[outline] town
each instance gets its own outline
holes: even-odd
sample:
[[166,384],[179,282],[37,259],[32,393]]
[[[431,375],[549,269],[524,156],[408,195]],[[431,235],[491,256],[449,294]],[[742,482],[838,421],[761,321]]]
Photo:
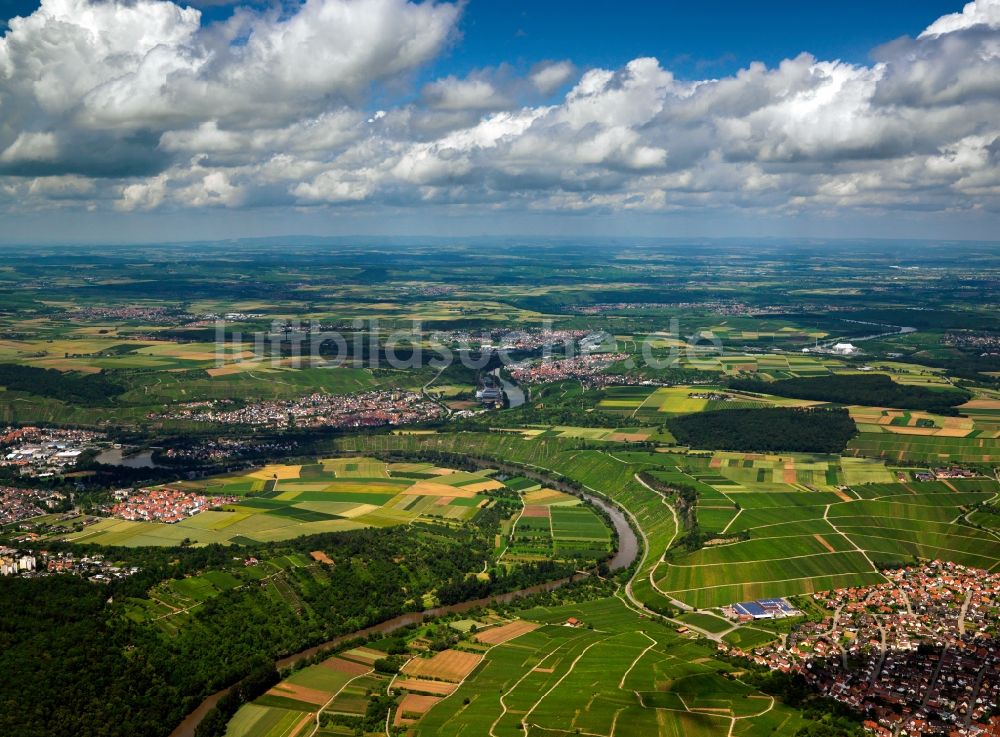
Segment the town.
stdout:
[[19,488],[11,487],[0,487],[0,525],[5,525],[45,514],[47,511],[60,510],[64,508],[67,503],[67,497],[64,493],[57,491]]
[[578,345],[582,347],[601,341],[602,336],[589,330],[549,329],[542,328],[519,330],[497,329],[477,332],[458,330],[432,333],[431,338],[438,343],[461,350],[535,351],[545,348],[562,347],[569,350]]
[[596,387],[622,383],[622,377],[602,373],[610,366],[619,361],[625,361],[629,356],[619,353],[583,354],[576,357],[559,360],[543,361],[534,365],[513,367],[509,372],[516,382],[530,384],[575,379],[588,386]]
[[820,692],[865,714],[865,730],[883,737],[898,735],[996,735],[1000,729],[1000,716],[995,713],[1000,700],[1000,645],[994,640],[1000,620],[1000,575],[939,560],[908,568],[884,571],[887,583],[814,594],[812,599],[833,613],[821,621],[799,624],[783,641],[744,652],[738,648],[728,650],[776,670],[800,674]]
[[121,519],[133,521],[154,521],[172,524],[210,508],[224,504],[239,501],[237,497],[229,496],[209,497],[172,488],[153,488],[134,491],[126,489],[113,492],[118,501],[109,509],[112,515]]
[[109,582],[115,579],[123,579],[141,570],[135,566],[117,566],[105,559],[104,555],[97,553],[80,556],[67,552],[21,550],[5,546],[0,548],[0,576],[17,576],[25,578],[34,578],[57,574],[71,574],[97,582]]
[[265,401],[233,409],[218,409],[214,403],[201,402],[183,406],[163,416],[173,419],[188,419],[202,422],[264,426],[275,428],[294,426],[353,428],[408,424],[436,419],[445,414],[445,410],[438,404],[415,392],[396,391],[374,391],[355,394],[336,395],[315,393],[294,401]]
[[89,450],[96,450],[101,442],[108,440],[106,435],[96,431],[72,429],[46,428],[28,426],[19,428],[11,427],[0,430],[0,448],[4,449],[0,458],[0,466],[17,467],[24,476],[46,477],[57,474],[76,463],[80,456]]

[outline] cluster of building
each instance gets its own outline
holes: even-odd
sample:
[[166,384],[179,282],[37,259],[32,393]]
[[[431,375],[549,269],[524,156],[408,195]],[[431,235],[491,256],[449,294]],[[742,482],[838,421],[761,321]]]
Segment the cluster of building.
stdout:
[[947,562],[936,562],[885,572],[886,583],[817,594],[813,597],[833,613],[822,621],[800,624],[781,642],[749,651],[730,650],[776,670],[799,673],[821,693],[864,713],[866,730],[879,735],[951,735],[958,737],[998,734],[1000,720],[993,716],[1000,704],[1000,643],[995,638],[1000,619],[1000,575]]
[[149,324],[173,324],[192,316],[181,313],[176,310],[160,306],[143,307],[128,305],[115,306],[88,307],[75,310],[70,314],[70,318],[89,321],[139,321]]
[[467,331],[452,331],[436,332],[431,336],[440,344],[463,349],[518,351],[530,351],[561,346],[573,346],[581,343],[585,345],[603,341],[603,336],[587,330],[540,329],[510,330],[498,329],[475,332]]
[[21,573],[29,573],[35,570],[37,561],[33,554],[26,552],[22,552],[14,548],[0,547],[0,575],[7,576],[19,575]]
[[981,355],[995,355],[1000,353],[1000,333],[971,332],[961,331],[952,331],[946,333],[942,341],[945,345],[967,350],[979,351]]
[[927,471],[919,471],[914,473],[915,480],[920,481],[933,481],[939,479],[950,479],[973,478],[980,476],[981,474],[970,469],[954,466],[935,468]]
[[696,302],[674,302],[670,303],[636,302],[603,303],[587,305],[572,306],[571,311],[581,314],[590,315],[598,315],[628,311],[651,310],[702,310],[722,315],[739,316],[749,315],[758,309],[741,302],[700,301]]
[[[861,352],[861,349],[848,342],[838,342],[829,346],[825,346],[817,344],[812,347],[808,347],[802,348],[802,353],[816,353],[829,354],[841,356],[851,356],[856,355]],[[871,370],[870,367],[866,370]]]
[[220,497],[209,497],[183,490],[164,487],[160,488],[142,489],[134,492],[127,489],[115,492],[115,496],[118,501],[112,506],[110,511],[113,516],[130,521],[154,521],[168,523],[175,523],[214,506],[240,501],[237,497],[226,496]]
[[0,466],[11,466],[18,467],[23,475],[43,477],[54,475],[75,464],[78,458],[86,451],[95,449],[100,442],[107,439],[103,433],[85,430],[27,427],[0,429]]
[[735,398],[731,395],[725,393],[713,391],[705,391],[703,392],[692,392],[688,394],[688,399],[694,399],[712,401],[733,401]]
[[173,419],[185,419],[223,424],[239,424],[282,428],[294,425],[299,426],[351,428],[409,424],[437,419],[446,413],[440,405],[417,393],[399,390],[382,390],[352,394],[336,395],[317,393],[295,400],[261,402],[234,409],[211,409],[183,406],[164,416]]
[[211,463],[247,457],[259,457],[263,455],[279,455],[291,452],[294,444],[277,441],[263,442],[257,439],[219,437],[200,441],[193,445],[175,448],[164,448],[160,454],[167,459]]
[[247,322],[259,320],[265,318],[265,314],[259,313],[228,312],[226,313],[207,313],[199,316],[185,315],[186,320],[183,327],[190,328],[215,326],[219,321],[234,322]]
[[510,372],[514,380],[520,383],[543,383],[571,379],[576,379],[590,386],[602,386],[621,383],[621,376],[601,375],[613,363],[629,358],[626,354],[616,353],[602,353],[582,355],[572,358],[558,360],[544,361],[529,366],[512,368]]
[[48,490],[28,489],[12,487],[0,487],[0,525],[6,525],[26,519],[42,515],[49,511],[61,508],[66,502],[66,495],[60,492]]
[[99,554],[80,556],[68,552],[28,551],[7,547],[0,547],[0,576],[39,577],[56,574],[68,574],[75,575],[99,582],[108,582],[115,579],[125,578],[138,572],[139,567],[123,567],[114,565]]
[[498,377],[492,374],[486,374],[481,377],[475,395],[476,399],[482,404],[487,407],[491,407],[502,408],[505,400],[503,387]]
[[741,622],[748,622],[756,620],[766,620],[797,616],[802,614],[796,609],[784,598],[770,598],[738,603],[722,608],[723,614],[733,620]]

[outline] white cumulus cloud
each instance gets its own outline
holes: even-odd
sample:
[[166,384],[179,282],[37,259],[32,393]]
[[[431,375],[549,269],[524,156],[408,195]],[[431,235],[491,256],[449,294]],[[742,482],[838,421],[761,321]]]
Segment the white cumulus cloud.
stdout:
[[247,208],[259,206],[363,208],[450,207],[548,211],[674,211],[732,209],[775,213],[853,209],[1000,210],[1000,0],[979,0],[934,22],[918,37],[898,39],[874,50],[871,64],[821,59],[805,53],[770,67],[757,62],[723,78],[681,79],[656,58],[639,57],[616,69],[578,69],[570,59],[520,67],[498,58],[494,67],[429,79],[418,74],[459,40],[460,3],[396,0],[308,0],[288,11],[239,8],[226,22],[204,23],[200,10],[167,0],[44,0],[31,16],[13,20],[0,45],[0,208],[86,207],[141,211],[162,208]]

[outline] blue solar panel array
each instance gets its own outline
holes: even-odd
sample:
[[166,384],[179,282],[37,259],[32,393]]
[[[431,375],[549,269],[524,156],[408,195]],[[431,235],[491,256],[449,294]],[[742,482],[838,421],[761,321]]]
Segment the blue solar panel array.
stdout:
[[761,617],[779,612],[785,614],[794,611],[783,599],[763,599],[754,601],[746,602],[735,604],[733,608],[737,613],[757,617]]

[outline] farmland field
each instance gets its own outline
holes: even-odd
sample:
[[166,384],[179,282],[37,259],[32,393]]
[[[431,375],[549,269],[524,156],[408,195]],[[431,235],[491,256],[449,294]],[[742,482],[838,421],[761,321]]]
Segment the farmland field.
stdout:
[[[722,674],[731,668],[711,659],[711,647],[678,637],[671,629],[648,620],[636,622],[634,612],[616,597],[576,605],[528,610],[521,617],[543,626],[490,649],[484,664],[447,699],[432,708],[415,727],[415,735],[476,735],[495,734],[499,737],[525,734],[519,724],[526,723],[528,735],[580,733],[667,736],[731,733],[753,734],[780,726],[794,733],[802,723],[800,715]],[[587,626],[564,627],[570,616]],[[585,693],[587,708],[580,708]]]
[[179,482],[170,486],[206,494],[240,497],[237,501],[224,503],[174,524],[106,519],[64,537],[69,541],[104,545],[145,546],[177,545],[184,541],[196,545],[277,541],[310,534],[406,524],[422,518],[462,523],[472,519],[489,501],[488,491],[504,488],[502,483],[492,480],[488,471],[472,473],[433,468],[432,464],[420,464],[419,471],[436,471],[432,481],[412,477],[413,470],[400,470],[396,476],[391,465],[372,459],[320,459],[316,464],[300,466],[274,465],[239,475]]
[[[854,735],[861,725],[730,653],[777,641],[802,621],[824,616],[811,592],[883,582],[885,568],[934,558],[1000,572],[1000,383],[996,243],[955,239],[944,243],[755,239],[750,243],[657,237],[587,245],[571,231],[551,237],[237,240],[220,243],[11,247],[0,265],[0,440],[4,609],[25,614],[7,620],[1,666],[0,734],[164,736],[204,697],[266,670],[269,684],[226,717],[229,737],[571,737],[802,737]],[[454,211],[456,233],[466,226],[455,194],[491,153],[479,132],[530,123],[524,112],[453,110],[441,99],[430,117],[418,114],[433,95],[416,93],[409,119],[362,115],[355,123],[383,138],[415,126],[425,132],[422,167],[384,165],[398,188],[423,177],[426,208]],[[659,152],[614,139],[605,193],[588,198],[566,187],[556,199],[581,200],[579,229],[604,212],[645,213],[658,197],[675,206],[707,197],[713,170],[691,183],[654,164]],[[110,181],[94,191],[120,193],[135,219],[159,197],[167,211],[202,197],[248,207],[282,193],[247,186],[253,167],[222,189],[201,174],[187,182],[169,167],[145,198]],[[210,508],[171,524],[123,519],[123,500],[153,486],[217,498]],[[541,94],[585,111],[595,107],[592,86],[677,97],[641,64]],[[433,128],[479,122],[469,174],[438,188]],[[970,169],[948,197],[987,197],[974,152],[995,153],[980,129],[955,152],[940,146],[937,176]],[[768,199],[802,162],[796,151],[773,150],[770,163],[733,158]],[[766,623],[729,621],[724,604],[787,595],[804,616]],[[60,218],[81,210],[82,179],[18,176],[7,194],[60,192]],[[188,135],[125,135],[125,148],[162,140],[156,163],[180,158],[186,142],[232,134],[188,126]],[[494,148],[514,163],[490,192],[535,181],[517,170],[528,158],[503,138]],[[339,192],[315,172],[297,178],[285,199]],[[504,380],[507,407],[475,400],[488,372]],[[499,79],[517,106],[539,96],[531,80]],[[366,218],[367,204],[325,204],[314,217]],[[957,221],[996,215],[996,208],[955,208]],[[222,149],[200,163],[206,174],[235,157]],[[820,192],[829,202],[866,197],[830,186]],[[220,44],[246,42],[239,15]],[[628,180],[654,198],[618,196]],[[605,502],[632,528],[608,526]],[[305,146],[313,169],[334,160]],[[563,137],[571,148],[589,134],[587,126]],[[844,636],[858,647],[864,656],[878,642]],[[673,147],[666,161],[683,164],[684,147]],[[976,41],[991,29],[954,31]],[[25,138],[8,155],[40,147]],[[218,712],[203,730],[219,737]]]
[[879,564],[902,563],[918,558],[950,560],[970,566],[993,570],[1000,564],[1000,537],[989,530],[977,530],[958,521],[973,505],[993,499],[1000,487],[993,479],[968,479],[943,482],[881,483],[855,487],[859,499],[828,492],[776,492],[743,490],[726,492],[741,506],[737,515],[728,524],[727,535],[744,534],[747,538],[684,554],[676,553],[656,567],[652,584],[663,593],[695,607],[711,607],[747,600],[876,583],[881,580]]
[[910,461],[932,463],[995,463],[1000,461],[1000,438],[984,436],[954,437],[940,435],[915,435],[881,431],[877,432],[863,432],[850,441],[845,452],[852,455],[879,458],[897,462]]

